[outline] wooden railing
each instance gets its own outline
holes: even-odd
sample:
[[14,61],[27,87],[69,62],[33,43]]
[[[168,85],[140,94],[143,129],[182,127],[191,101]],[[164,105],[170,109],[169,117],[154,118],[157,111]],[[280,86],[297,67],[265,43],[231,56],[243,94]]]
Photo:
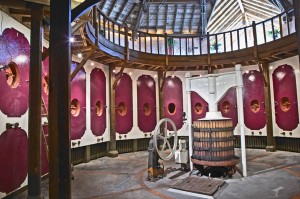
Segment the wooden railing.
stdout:
[[177,56],[184,55],[199,55],[219,53],[229,52],[255,46],[276,40],[295,32],[295,21],[294,17],[290,17],[290,13],[283,13],[276,16],[265,21],[257,23],[254,22],[250,25],[242,28],[221,33],[201,35],[202,34],[182,34],[178,35],[174,34],[153,34],[132,29],[125,27],[125,25],[114,22],[98,9],[94,9],[92,23],[94,27],[99,33],[99,35],[103,37],[107,40],[117,45],[137,51],[154,54],[165,55],[173,55]]

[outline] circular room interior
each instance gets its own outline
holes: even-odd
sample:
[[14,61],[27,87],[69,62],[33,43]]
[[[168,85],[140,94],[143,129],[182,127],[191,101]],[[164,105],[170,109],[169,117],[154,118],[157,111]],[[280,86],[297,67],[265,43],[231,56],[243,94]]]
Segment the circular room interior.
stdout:
[[300,2],[295,0],[68,0],[15,0],[0,2],[0,117],[0,198],[56,199],[61,198],[160,198],[169,199],[192,198],[245,199],[255,197],[293,199],[300,198],[300,135],[299,114],[300,90],[298,85],[300,81]]

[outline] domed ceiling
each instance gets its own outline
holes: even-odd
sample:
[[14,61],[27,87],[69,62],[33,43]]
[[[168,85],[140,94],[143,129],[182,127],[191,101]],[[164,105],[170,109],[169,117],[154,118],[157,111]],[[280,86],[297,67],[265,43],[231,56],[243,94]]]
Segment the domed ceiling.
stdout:
[[132,29],[136,29],[152,33],[184,34],[192,34],[199,33],[206,34],[206,32],[215,33],[222,32],[246,26],[251,25],[252,21],[259,22],[275,16],[284,11],[288,11],[292,9],[292,5],[291,1],[285,0],[190,0],[188,1],[178,0],[104,0],[99,3],[99,7],[102,11],[104,13],[113,20],[121,24],[125,24]]

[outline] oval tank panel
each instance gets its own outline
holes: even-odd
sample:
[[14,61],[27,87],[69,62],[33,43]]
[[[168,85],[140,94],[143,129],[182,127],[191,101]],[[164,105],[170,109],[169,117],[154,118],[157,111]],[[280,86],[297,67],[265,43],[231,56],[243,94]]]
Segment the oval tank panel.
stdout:
[[25,131],[19,128],[12,128],[14,129],[9,129],[4,132],[0,135],[0,192],[8,193],[19,188],[26,178],[27,174],[28,166],[28,144],[27,135]]
[[1,53],[0,60],[0,65],[7,66],[5,70],[0,71],[0,91],[1,95],[0,102],[0,109],[3,113],[9,117],[20,117],[27,111],[28,107],[29,83],[30,54],[30,46],[28,41],[24,35],[16,30],[12,28],[10,29],[5,29],[2,34],[0,41],[0,49]]
[[266,123],[266,118],[264,100],[264,81],[263,76],[259,71],[253,70],[243,74],[243,81],[244,85],[243,92],[244,114],[244,118],[245,126],[250,129],[253,130],[259,130],[265,127]]
[[106,78],[104,73],[103,70],[99,69],[100,68],[96,68],[92,70],[91,75],[91,128],[92,132],[95,136],[99,136],[103,135],[106,129],[106,106],[107,108],[106,101]]
[[[131,130],[133,126],[133,120],[132,89],[132,81],[131,77],[127,74],[123,73],[121,77],[116,86],[115,95],[115,100],[116,106],[115,104],[116,110],[116,132],[120,134],[126,134],[131,131]],[[119,75],[119,73],[115,75]]]
[[298,109],[297,100],[297,96],[296,79],[294,70],[292,66],[288,65],[282,65],[277,67],[274,71],[272,75],[273,81],[274,96],[275,110],[275,114],[276,122],[279,128],[290,131],[294,130],[298,126],[299,122]]
[[223,117],[231,118],[233,123],[233,127],[236,127],[237,123],[238,123],[237,108],[236,88],[232,87],[233,88],[230,88],[219,102],[218,105],[218,110],[221,111]]
[[[165,118],[169,118],[174,122],[177,129],[178,130],[182,128],[183,124],[183,99],[182,82],[179,77],[173,76],[168,76],[165,78],[165,82],[163,88],[164,109],[164,116]],[[168,124],[168,130],[172,130],[171,125]]]
[[[84,69],[81,69],[76,75],[74,79],[72,80],[71,85],[71,138],[72,140],[79,139],[84,135],[86,128],[86,109],[85,111],[86,105],[86,75]],[[76,68],[76,64],[72,64],[72,71]]]
[[137,83],[137,89],[138,111],[138,126],[141,131],[145,132],[149,132],[153,131],[156,125],[156,91],[155,82],[153,78],[151,76],[147,75],[143,75],[138,78]]
[[192,121],[194,121],[198,119],[204,118],[206,115],[207,110],[208,112],[208,103],[197,93],[193,91],[191,93],[191,105],[192,111]]

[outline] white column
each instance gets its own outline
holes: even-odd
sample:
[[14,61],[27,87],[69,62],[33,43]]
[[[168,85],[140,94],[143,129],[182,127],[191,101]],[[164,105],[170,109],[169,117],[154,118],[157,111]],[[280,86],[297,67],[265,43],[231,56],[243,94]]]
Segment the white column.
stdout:
[[88,67],[85,67],[86,77],[86,130],[87,132],[91,132],[91,105],[90,98],[91,100],[90,95],[91,91],[90,90],[90,77],[92,69]]
[[216,90],[216,77],[208,77],[208,81],[209,101],[209,112],[217,112],[218,110],[216,101],[217,97]]
[[[187,102],[187,123],[188,127],[189,143],[189,149],[190,165],[190,169],[192,172],[193,168],[193,164],[191,160],[191,156],[193,155],[193,140],[192,123],[192,115],[191,98],[191,81],[190,79],[186,79],[186,84]],[[187,74],[186,77],[189,77],[189,74]]]
[[243,176],[246,177],[247,177],[247,173],[246,156],[245,136],[244,121],[243,99],[243,94],[242,96],[243,90],[243,82],[242,75],[241,66],[242,65],[238,64],[236,65],[235,66],[236,78],[236,82],[237,88],[236,86],[237,96],[238,114],[238,122],[240,131],[241,143],[241,150],[242,162],[242,166]]

